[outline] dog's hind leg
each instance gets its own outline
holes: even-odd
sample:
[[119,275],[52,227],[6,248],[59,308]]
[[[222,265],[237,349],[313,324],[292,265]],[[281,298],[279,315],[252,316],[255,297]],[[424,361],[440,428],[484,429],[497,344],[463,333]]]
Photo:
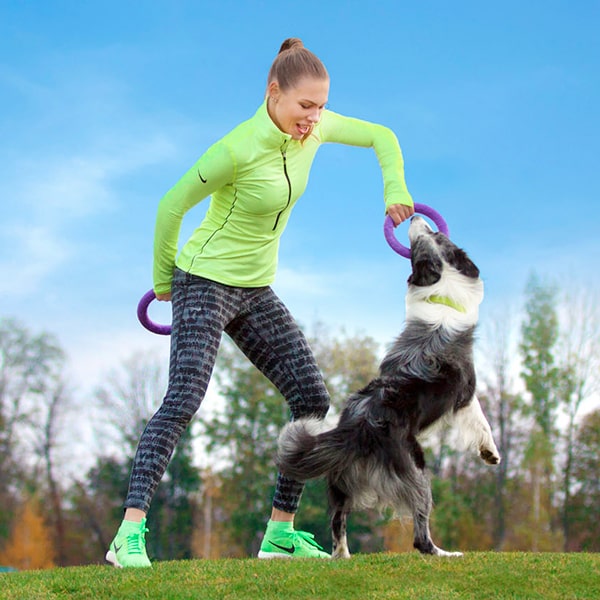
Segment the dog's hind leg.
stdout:
[[429,481],[424,472],[420,470],[415,473],[415,485],[411,492],[408,501],[412,508],[413,517],[414,547],[422,553],[427,554],[448,557],[458,557],[462,556],[462,552],[448,552],[436,546],[432,541],[429,526],[429,521],[432,505],[432,499]]
[[331,520],[332,542],[333,549],[332,558],[336,559],[343,558],[350,558],[350,554],[347,542],[347,517],[350,511],[346,508],[348,500],[347,496],[336,487],[330,484],[329,490],[329,494],[331,509]]
[[499,464],[501,459],[500,455],[493,438],[491,428],[483,412],[477,396],[474,395],[470,403],[457,411],[455,417],[455,422],[466,445],[474,448],[478,453],[482,460],[489,464]]

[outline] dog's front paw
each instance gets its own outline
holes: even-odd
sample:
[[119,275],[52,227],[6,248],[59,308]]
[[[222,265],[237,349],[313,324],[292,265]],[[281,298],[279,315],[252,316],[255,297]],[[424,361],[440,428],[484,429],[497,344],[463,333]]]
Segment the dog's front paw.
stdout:
[[501,458],[496,450],[492,450],[488,448],[480,448],[480,456],[482,460],[488,464],[492,465],[496,465],[500,463]]

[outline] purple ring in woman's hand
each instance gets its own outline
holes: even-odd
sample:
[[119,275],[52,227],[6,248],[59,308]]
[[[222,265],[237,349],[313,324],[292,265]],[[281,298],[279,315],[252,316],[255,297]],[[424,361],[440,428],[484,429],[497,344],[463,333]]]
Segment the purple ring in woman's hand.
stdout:
[[[411,258],[411,253],[410,248],[405,246],[398,241],[394,233],[394,223],[392,218],[388,215],[385,220],[384,225],[384,234],[388,243],[393,250],[405,258]],[[421,214],[431,219],[435,224],[440,232],[449,237],[449,229],[444,219],[436,210],[424,204],[414,203],[414,210],[415,214]]]
[[148,308],[150,304],[156,297],[153,289],[150,289],[141,299],[137,308],[137,315],[140,322],[145,328],[154,333],[161,335],[171,335],[171,326],[167,325],[157,324],[150,319],[148,315]]

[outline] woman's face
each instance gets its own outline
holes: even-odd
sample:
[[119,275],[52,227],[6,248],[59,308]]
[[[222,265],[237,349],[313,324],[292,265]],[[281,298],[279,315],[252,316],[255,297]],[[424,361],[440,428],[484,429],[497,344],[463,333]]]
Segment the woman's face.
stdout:
[[268,105],[268,112],[275,125],[284,133],[291,135],[293,139],[299,140],[308,136],[319,119],[328,99],[329,87],[329,79],[306,77],[299,81],[296,86],[285,91],[281,90],[276,81],[271,82],[268,87],[269,100]]

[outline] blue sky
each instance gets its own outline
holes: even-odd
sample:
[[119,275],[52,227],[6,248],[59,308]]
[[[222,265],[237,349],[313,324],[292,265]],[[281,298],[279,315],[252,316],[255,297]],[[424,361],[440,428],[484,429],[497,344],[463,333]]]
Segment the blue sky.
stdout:
[[[151,260],[154,220],[159,199],[211,143],[254,113],[263,98],[267,72],[283,38],[297,36],[324,61],[331,75],[330,109],[384,124],[395,130],[404,153],[407,184],[415,200],[435,207],[447,220],[452,238],[469,252],[481,269],[487,290],[482,316],[520,305],[526,279],[531,272],[597,291],[599,257],[600,3],[596,1],[527,1],[320,2],[86,1],[21,1],[0,3],[0,317],[15,317],[34,330],[53,331],[69,354],[72,373],[83,389],[100,381],[103,372],[134,351],[153,349],[166,354],[168,340],[142,330],[135,317],[136,302],[151,286]],[[307,191],[298,204],[282,240],[279,275],[274,286],[300,321],[308,327],[316,321],[390,342],[402,325],[408,262],[391,251],[384,239],[381,177],[373,151],[329,145],[319,149]],[[206,202],[187,214],[181,236],[189,234],[202,217]],[[167,309],[152,305],[154,320],[169,320]]]

